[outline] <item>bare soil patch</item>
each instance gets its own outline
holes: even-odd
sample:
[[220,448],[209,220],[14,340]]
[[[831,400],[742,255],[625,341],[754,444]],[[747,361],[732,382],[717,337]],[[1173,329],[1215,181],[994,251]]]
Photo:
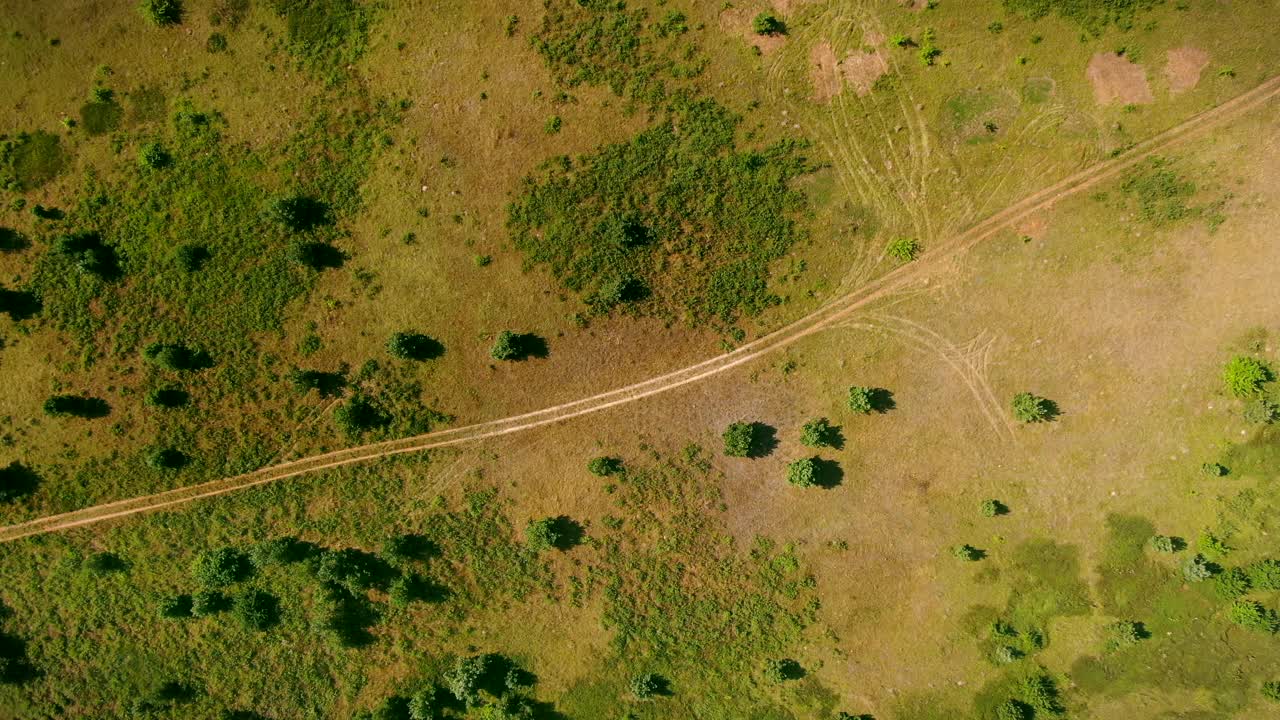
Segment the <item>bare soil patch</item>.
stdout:
[[1201,74],[1210,62],[1210,56],[1206,51],[1190,46],[1185,46],[1180,48],[1172,49],[1167,52],[1167,60],[1165,71],[1171,93],[1179,93],[1193,88],[1198,84]]
[[810,77],[814,87],[813,100],[820,102],[827,102],[841,91],[841,74],[838,60],[830,43],[825,41],[813,47],[810,53]]
[[870,53],[855,51],[845,58],[840,66],[841,74],[846,82],[851,86],[859,97],[868,95],[879,78],[887,73],[889,69],[887,58],[880,49]]
[[1096,102],[1100,105],[1116,103],[1127,104],[1149,104],[1155,100],[1148,83],[1144,68],[1115,53],[1097,53],[1091,59],[1087,68],[1087,76],[1093,87]]

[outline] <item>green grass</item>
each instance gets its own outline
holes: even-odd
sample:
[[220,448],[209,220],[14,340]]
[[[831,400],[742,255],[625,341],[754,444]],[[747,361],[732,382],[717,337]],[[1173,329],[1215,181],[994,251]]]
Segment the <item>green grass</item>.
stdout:
[[0,138],[0,186],[17,191],[26,191],[38,188],[59,175],[65,168],[69,160],[67,153],[62,147],[58,136],[44,131],[19,133],[15,138]]
[[593,311],[604,314],[615,308],[700,323],[732,324],[741,315],[755,316],[780,300],[769,288],[770,265],[806,235],[797,217],[804,207],[804,196],[790,187],[791,181],[809,169],[800,144],[785,141],[760,149],[740,148],[735,138],[741,119],[714,101],[678,98],[664,120],[628,142],[609,146],[576,160],[565,158],[549,163],[542,174],[527,181],[519,200],[510,207],[509,230],[532,265],[544,265]]

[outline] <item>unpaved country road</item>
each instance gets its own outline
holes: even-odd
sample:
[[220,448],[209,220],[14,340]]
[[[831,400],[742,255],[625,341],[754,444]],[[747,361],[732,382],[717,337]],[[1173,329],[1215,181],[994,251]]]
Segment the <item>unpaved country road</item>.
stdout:
[[733,351],[651,379],[559,405],[509,417],[431,433],[350,448],[273,465],[249,473],[40,518],[0,528],[0,542],[79,527],[149,511],[157,510],[293,477],[398,454],[422,451],[501,436],[604,410],[678,388],[724,372],[825,329],[888,294],[922,278],[951,259],[1008,226],[1063,199],[1113,177],[1142,160],[1269,101],[1280,93],[1280,75],[1137,145],[1119,157],[1096,164],[1026,198],[985,219],[960,234],[935,244],[914,262],[901,266],[826,304],[814,312]]

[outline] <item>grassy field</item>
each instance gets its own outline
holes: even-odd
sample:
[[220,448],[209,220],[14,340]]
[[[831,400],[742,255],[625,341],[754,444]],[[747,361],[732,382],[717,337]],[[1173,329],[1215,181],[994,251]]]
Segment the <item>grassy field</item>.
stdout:
[[[1268,717],[1280,697],[1280,570],[1271,547],[1280,457],[1275,222],[1280,158],[1276,100],[1025,218],[963,254],[930,255],[983,217],[1243,93],[1280,72],[1268,47],[1280,2],[778,0],[774,3],[226,0],[0,3],[0,374],[0,525],[237,474],[287,459],[532,411],[654,376],[737,347],[905,264],[915,279],[829,329],[716,377],[594,415],[479,443],[320,472],[185,506],[0,545],[0,717],[1025,719]],[[1038,422],[1019,422],[1010,403],[1029,392]],[[1223,370],[1236,357],[1245,369],[1232,394]],[[725,433],[732,423],[752,423],[738,450]],[[753,30],[771,12],[782,32]]]

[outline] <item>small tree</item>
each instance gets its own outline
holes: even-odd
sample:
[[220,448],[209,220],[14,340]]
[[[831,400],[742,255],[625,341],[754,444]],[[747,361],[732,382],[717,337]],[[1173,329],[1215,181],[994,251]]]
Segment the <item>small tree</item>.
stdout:
[[1223,477],[1229,474],[1229,469],[1221,464],[1214,462],[1212,463],[1206,463],[1202,464],[1201,469],[1202,473],[1210,477],[1218,478],[1219,477]]
[[394,333],[388,341],[387,348],[388,352],[395,357],[408,360],[422,361],[439,357],[444,347],[436,340],[424,334],[410,331]]
[[181,20],[183,12],[181,0],[141,0],[139,10],[148,21],[157,26],[166,26],[178,24]]
[[645,673],[634,677],[630,680],[629,687],[632,694],[639,700],[645,700],[650,698],[661,691],[662,685],[658,676],[652,673]]
[[159,142],[151,142],[142,146],[139,152],[139,164],[144,168],[152,170],[158,170],[168,167],[172,162],[172,158]]
[[192,565],[192,576],[203,585],[210,588],[226,586],[246,578],[252,573],[252,568],[245,554],[234,548],[225,547],[200,553]]
[[1272,702],[1280,703],[1280,681],[1267,681],[1262,684],[1261,689],[1261,695],[1266,699]]
[[249,590],[237,597],[234,604],[235,614],[247,629],[258,631],[265,631],[279,622],[279,601],[275,596],[260,590]]
[[191,598],[190,613],[196,617],[207,617],[225,611],[231,604],[228,598],[221,591],[205,589],[196,593]]
[[1262,384],[1274,378],[1270,369],[1263,363],[1255,358],[1247,356],[1236,356],[1229,361],[1224,368],[1223,378],[1229,392],[1234,396],[1243,398],[1255,395],[1261,391]]
[[1245,404],[1242,414],[1243,420],[1255,424],[1270,424],[1280,418],[1280,406],[1266,398],[1258,397],[1250,400]]
[[723,434],[724,450],[725,455],[733,457],[750,457],[755,444],[755,423],[741,421],[730,424]]
[[1106,625],[1103,630],[1104,646],[1108,652],[1135,645],[1145,636],[1145,632],[1141,624],[1133,621],[1123,620]]
[[191,617],[193,600],[190,595],[181,594],[179,595],[166,596],[160,599],[158,606],[159,614],[163,617],[173,619],[178,619]]
[[995,720],[1029,720],[1033,717],[1032,710],[1028,705],[1010,698],[996,708]]
[[763,676],[771,682],[778,683],[799,679],[805,674],[801,665],[793,659],[787,658],[780,659],[767,659],[763,667]]
[[1244,627],[1269,634],[1273,634],[1280,630],[1280,619],[1274,610],[1266,608],[1256,601],[1242,600],[1236,600],[1228,610],[1228,617],[1231,621]]
[[1042,422],[1050,419],[1052,412],[1052,407],[1047,399],[1026,392],[1022,392],[1015,395],[1011,403],[1013,415],[1020,422],[1029,423]]
[[1171,554],[1176,552],[1180,549],[1178,539],[1173,537],[1161,535],[1156,535],[1152,537],[1151,544],[1153,548],[1158,552]]
[[803,425],[800,439],[802,444],[814,448],[835,446],[837,439],[838,428],[832,426],[826,418],[816,418],[810,420]]
[[787,471],[787,480],[791,485],[802,488],[814,487],[817,483],[818,467],[818,459],[813,457],[799,459],[788,464]]
[[968,544],[955,545],[951,550],[952,555],[961,560],[971,562],[979,560],[983,558],[985,554],[982,550]]
[[1190,582],[1200,582],[1210,578],[1213,574],[1213,568],[1202,554],[1196,554],[1185,561],[1182,567],[1183,577]]
[[148,466],[161,471],[176,471],[186,466],[190,459],[182,452],[173,448],[167,447],[165,448],[158,448],[149,453],[146,460]]
[[530,548],[536,551],[549,550],[558,547],[562,540],[557,525],[556,518],[548,517],[540,519],[530,520],[525,529],[526,542]]
[[1213,580],[1213,587],[1216,594],[1224,600],[1234,600],[1248,593],[1251,588],[1251,582],[1250,578],[1243,569],[1237,567],[1227,569],[1217,574]]
[[338,425],[348,436],[355,437],[365,432],[387,426],[391,421],[391,417],[384,412],[381,407],[368,397],[362,394],[357,394],[344,404],[336,408],[334,412],[335,421]]
[[522,356],[521,339],[520,335],[509,330],[504,330],[498,336],[490,351],[490,355],[494,360],[505,361],[516,360]]
[[458,701],[469,704],[475,703],[483,680],[491,671],[492,660],[490,655],[477,655],[459,659],[453,669],[445,675],[445,681],[450,691]]
[[855,413],[860,414],[870,414],[874,409],[874,392],[872,388],[857,386],[851,386],[848,391],[848,398],[847,403],[850,410]]
[[271,207],[271,215],[286,229],[295,233],[305,232],[313,228],[330,222],[328,205],[315,199],[295,193],[276,200]]
[[1272,559],[1263,559],[1251,564],[1247,569],[1250,585],[1256,589],[1269,591],[1280,590],[1280,561]]
[[592,459],[588,462],[587,467],[588,471],[596,476],[605,477],[620,473],[623,469],[623,462],[621,458],[605,456],[601,456]]
[[786,33],[786,24],[772,12],[762,12],[755,17],[752,24],[754,32],[759,35],[781,35]]

